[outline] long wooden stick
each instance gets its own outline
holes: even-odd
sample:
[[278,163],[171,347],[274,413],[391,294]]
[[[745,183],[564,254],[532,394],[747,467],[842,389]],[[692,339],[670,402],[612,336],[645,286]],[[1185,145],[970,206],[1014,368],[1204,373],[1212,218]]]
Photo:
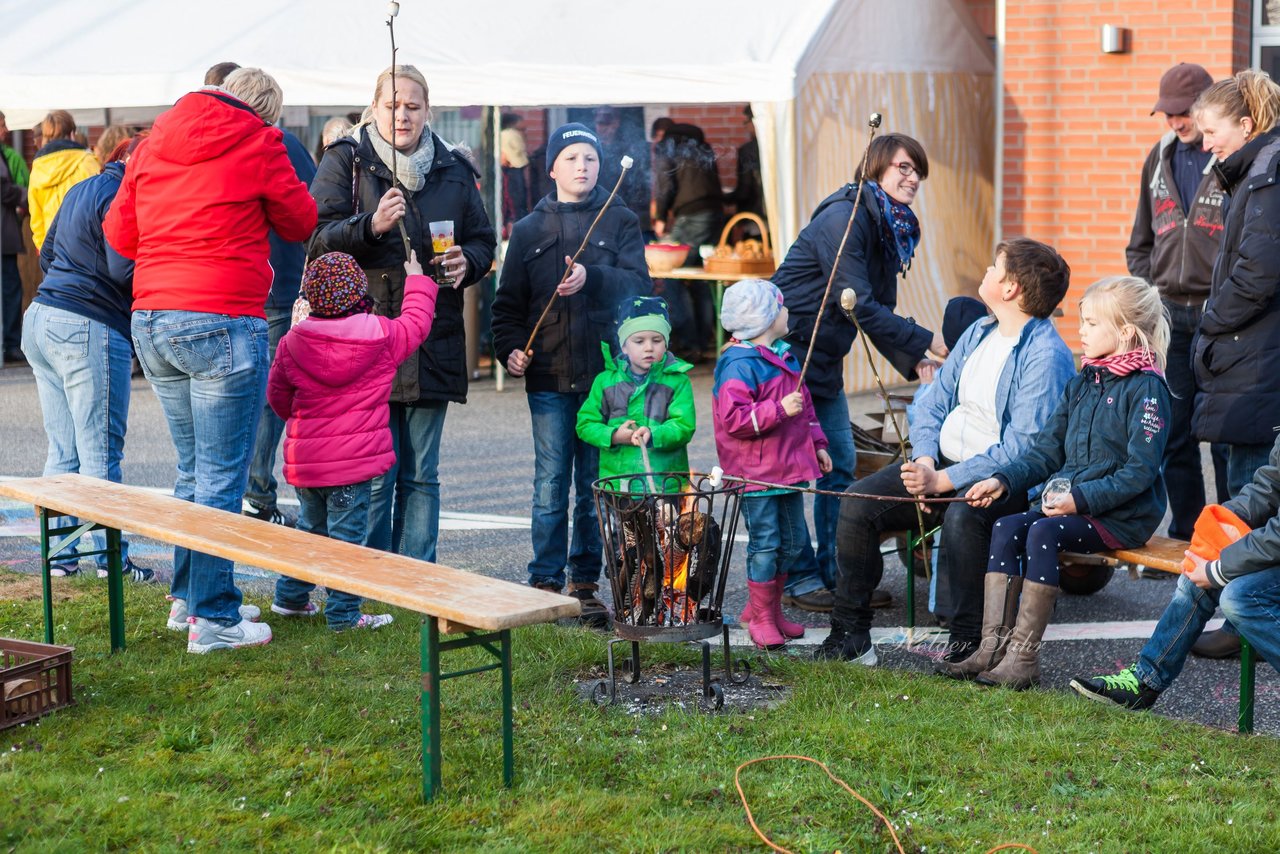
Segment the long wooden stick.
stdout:
[[864,153],[858,186],[853,206],[833,262],[816,318],[796,388],[798,392],[803,385],[805,377],[818,336],[821,323],[848,237],[857,214],[864,185],[867,179],[866,171],[870,145],[882,120],[881,114],[872,112],[869,117],[868,122],[869,132],[867,146]]
[[588,228],[578,249],[575,253],[556,287],[534,326],[524,349],[526,356],[532,356],[532,349],[534,340],[551,307],[554,303],[558,295],[558,288],[569,276],[580,255],[584,251],[594,229],[615,197],[626,174],[633,164],[632,157],[624,156],[621,161],[622,170],[606,201]]
[[[398,182],[397,161],[397,151],[395,142],[397,101],[396,78],[397,49],[395,44],[394,27],[394,20],[399,11],[399,3],[394,0],[388,4],[388,16],[387,24],[390,33],[391,53],[390,81],[392,105],[391,140],[391,179],[393,188],[400,189],[404,193]],[[403,243],[406,262],[410,260],[412,256],[410,239],[402,216],[397,224]],[[408,200],[405,194],[405,208],[407,217]]]

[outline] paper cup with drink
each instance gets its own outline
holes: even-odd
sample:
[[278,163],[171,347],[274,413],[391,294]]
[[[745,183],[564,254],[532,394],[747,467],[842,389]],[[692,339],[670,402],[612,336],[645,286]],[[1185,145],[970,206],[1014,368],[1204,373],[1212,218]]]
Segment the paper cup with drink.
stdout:
[[438,285],[451,287],[455,281],[445,273],[444,256],[447,250],[454,246],[454,224],[452,220],[429,222],[429,229],[432,243],[433,261],[437,271],[436,280]]

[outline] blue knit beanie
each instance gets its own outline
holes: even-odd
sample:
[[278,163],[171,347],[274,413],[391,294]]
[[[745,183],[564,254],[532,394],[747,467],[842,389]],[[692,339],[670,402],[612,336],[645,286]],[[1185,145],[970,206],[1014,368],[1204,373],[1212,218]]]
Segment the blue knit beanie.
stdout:
[[588,143],[595,149],[598,158],[602,158],[602,150],[597,136],[592,130],[580,123],[569,123],[558,128],[552,133],[547,142],[546,155],[546,171],[550,173],[556,159],[563,150],[569,146],[578,143]]

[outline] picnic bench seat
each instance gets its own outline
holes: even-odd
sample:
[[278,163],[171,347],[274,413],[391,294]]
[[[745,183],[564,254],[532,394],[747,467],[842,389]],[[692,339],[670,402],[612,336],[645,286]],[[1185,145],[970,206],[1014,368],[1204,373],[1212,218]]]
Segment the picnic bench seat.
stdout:
[[[510,787],[514,777],[511,629],[579,615],[580,603],[574,598],[336,540],[158,494],[145,489],[72,474],[0,482],[0,495],[33,504],[39,521],[45,643],[54,643],[50,572],[51,558],[91,530],[104,530],[107,539],[109,619],[112,652],[124,651],[124,597],[120,546],[121,530],[340,590],[423,614],[420,647],[422,675],[423,797],[430,801],[441,782],[440,721],[440,684],[447,679],[496,669],[501,671],[504,784]],[[453,673],[441,672],[440,653],[477,646],[489,652],[497,661]],[[81,524],[52,527],[61,516],[76,516]],[[101,553],[79,548],[81,556]],[[441,634],[460,636],[441,641]]]
[[[1114,566],[1127,566],[1132,570],[1139,566],[1181,575],[1184,553],[1190,544],[1185,541],[1156,536],[1141,548],[1111,550],[1090,555]],[[1242,635],[1241,640],[1241,667],[1238,714],[1238,730],[1242,733],[1252,732],[1254,724],[1254,683],[1256,671],[1256,653]]]

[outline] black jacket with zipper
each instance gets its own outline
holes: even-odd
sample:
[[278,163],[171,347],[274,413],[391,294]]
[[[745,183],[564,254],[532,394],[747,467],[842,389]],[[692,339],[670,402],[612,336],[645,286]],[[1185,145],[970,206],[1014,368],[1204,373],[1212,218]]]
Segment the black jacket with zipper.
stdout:
[[1193,433],[1198,440],[1233,444],[1272,445],[1280,418],[1280,258],[1280,131],[1273,130],[1252,140],[1215,167],[1229,200],[1221,249],[1213,270],[1212,287],[1192,350],[1197,389],[1192,420]]
[[[556,299],[533,342],[533,357],[525,373],[526,390],[586,394],[604,365],[599,342],[612,341],[614,313],[623,300],[652,292],[638,218],[617,197],[606,210],[578,262],[586,268],[586,283],[578,293]],[[513,351],[524,348],[533,328],[565,271],[565,257],[575,254],[588,228],[609,195],[598,184],[584,202],[560,203],[551,194],[539,201],[533,212],[515,224],[504,259],[498,292],[493,307],[492,333],[497,357],[503,365]]]
[[[467,390],[466,347],[462,313],[464,288],[482,279],[491,270],[497,239],[475,183],[478,176],[471,164],[432,134],[434,161],[421,190],[406,193],[409,199],[404,220],[412,248],[428,275],[433,275],[429,222],[451,220],[454,224],[454,238],[467,260],[467,275],[453,287],[440,287],[434,320],[429,336],[420,349],[400,366],[392,392],[391,402],[408,403],[447,401],[465,403]],[[319,223],[308,244],[308,260],[334,250],[352,255],[368,275],[374,313],[389,317],[398,317],[404,292],[405,254],[398,227],[379,237],[372,232],[372,218],[380,199],[391,187],[391,172],[374,151],[366,131],[358,143],[353,137],[342,137],[328,146],[310,189],[319,211]]]

